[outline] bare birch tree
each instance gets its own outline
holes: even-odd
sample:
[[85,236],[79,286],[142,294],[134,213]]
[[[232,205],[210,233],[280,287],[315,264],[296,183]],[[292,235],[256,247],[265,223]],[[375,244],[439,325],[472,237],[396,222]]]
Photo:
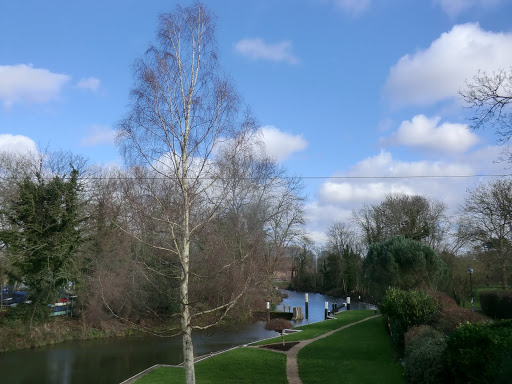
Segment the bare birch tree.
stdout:
[[200,2],[185,8],[178,6],[175,12],[161,15],[157,35],[157,44],[149,48],[144,57],[135,63],[135,84],[132,91],[133,100],[128,115],[118,124],[118,140],[125,156],[131,166],[143,166],[162,185],[167,186],[172,196],[156,193],[155,187],[146,189],[147,197],[159,207],[148,212],[158,229],[154,238],[139,238],[156,251],[168,255],[169,259],[176,260],[179,284],[179,297],[181,308],[181,332],[183,339],[184,363],[187,383],[195,383],[194,360],[192,338],[193,318],[219,310],[224,313],[230,309],[237,297],[231,297],[231,301],[201,312],[193,312],[189,289],[191,282],[191,257],[194,250],[191,243],[195,235],[220,212],[225,191],[218,187],[217,168],[211,165],[214,152],[219,147],[219,143],[232,133],[232,122],[238,100],[229,82],[222,76],[217,64],[217,54],[214,36],[214,17]]

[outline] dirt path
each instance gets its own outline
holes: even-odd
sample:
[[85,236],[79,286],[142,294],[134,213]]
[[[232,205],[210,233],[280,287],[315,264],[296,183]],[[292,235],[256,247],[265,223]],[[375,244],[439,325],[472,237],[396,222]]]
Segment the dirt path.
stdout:
[[372,319],[381,315],[379,314],[357,321],[328,332],[319,336],[315,338],[301,341],[296,345],[286,352],[284,352],[287,356],[286,370],[288,382],[290,384],[302,384],[299,374],[299,372],[297,360],[298,352],[303,348],[309,344],[318,340],[329,336],[336,332],[344,329],[359,323]]

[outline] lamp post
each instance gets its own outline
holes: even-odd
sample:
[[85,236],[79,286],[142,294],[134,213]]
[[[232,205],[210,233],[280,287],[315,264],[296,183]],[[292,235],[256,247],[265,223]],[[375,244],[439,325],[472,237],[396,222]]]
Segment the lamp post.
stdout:
[[472,268],[468,268],[467,272],[468,272],[470,280],[470,286],[471,302],[472,312],[474,312],[474,299],[473,295],[472,280],[472,276],[473,270]]

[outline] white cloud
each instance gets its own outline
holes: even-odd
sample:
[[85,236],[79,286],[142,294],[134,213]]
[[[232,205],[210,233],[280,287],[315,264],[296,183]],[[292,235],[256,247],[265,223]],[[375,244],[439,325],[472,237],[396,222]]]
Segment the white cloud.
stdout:
[[336,0],[335,2],[338,7],[342,9],[342,10],[355,16],[359,15],[363,13],[368,10],[371,4],[371,0]]
[[243,39],[235,44],[235,50],[239,53],[254,60],[262,59],[263,60],[268,60],[278,62],[285,62],[291,64],[297,64],[299,61],[292,51],[292,43],[288,41],[284,41],[274,44],[266,44],[262,38],[249,38],[247,39]]
[[435,0],[434,2],[440,6],[442,10],[446,13],[451,17],[455,17],[464,11],[470,8],[476,6],[483,7],[487,7],[498,4],[501,0]]
[[335,182],[327,181],[322,186],[319,192],[319,197],[321,201],[327,201],[331,203],[337,203],[358,202],[362,203],[367,202],[373,202],[382,200],[388,193],[402,193],[411,195],[415,193],[410,187],[399,183],[379,182],[354,183],[350,182]]
[[104,144],[113,144],[116,136],[116,131],[106,126],[96,125],[92,125],[88,130],[88,135],[81,140],[81,145],[90,147],[99,145]]
[[421,114],[416,116],[410,121],[403,121],[397,131],[390,136],[381,140],[384,145],[397,146],[405,146],[415,148],[446,152],[447,153],[454,152],[459,153],[464,152],[476,144],[479,140],[478,136],[469,130],[468,126],[464,124],[456,124],[444,122],[439,126],[440,117],[429,118]]
[[66,75],[53,73],[46,69],[36,68],[30,65],[21,64],[10,66],[0,66],[0,99],[7,109],[16,103],[31,104],[39,104],[46,103],[58,97],[63,87],[71,78]]
[[[359,161],[346,171],[335,174],[333,178],[325,181],[318,189],[316,199],[306,206],[306,215],[308,220],[307,229],[315,234],[315,238],[322,240],[320,234],[327,231],[330,225],[339,220],[351,222],[351,211],[360,209],[363,204],[377,204],[382,201],[387,194],[394,193],[417,194],[443,202],[447,205],[449,212],[454,212],[462,202],[467,189],[479,182],[492,180],[492,177],[423,177],[427,176],[461,176],[484,175],[496,175],[510,173],[505,169],[506,165],[493,162],[500,153],[500,147],[494,146],[489,146],[471,152],[462,154],[453,161],[421,161],[411,162],[394,159],[391,153],[387,151],[382,151],[378,154]],[[364,178],[374,176],[380,176],[380,178]]]
[[33,140],[26,136],[20,135],[4,134],[0,134],[0,152],[16,153],[21,154],[38,153],[37,146]]
[[478,24],[469,23],[455,26],[448,32],[444,33],[427,48],[412,55],[405,55],[391,68],[384,90],[394,106],[415,105],[428,105],[457,96],[459,90],[464,87],[465,81],[470,79],[480,70],[490,72],[503,68],[508,68],[512,60],[512,33],[498,33],[482,30]]
[[440,161],[433,162],[425,161],[408,162],[393,159],[392,154],[386,151],[381,151],[378,155],[367,158],[357,163],[347,172],[337,175],[339,179],[334,178],[327,181],[321,186],[318,195],[320,202],[329,204],[336,203],[350,203],[379,202],[389,193],[422,194],[428,192],[435,193],[438,179],[424,177],[429,176],[465,176],[473,174],[473,169],[469,164],[462,162],[455,162],[451,163]]
[[101,81],[99,79],[92,77],[88,78],[83,78],[78,82],[76,86],[79,88],[93,91],[97,91],[101,85]]
[[262,142],[265,144],[266,154],[277,161],[282,162],[289,158],[293,153],[304,150],[308,146],[308,142],[300,135],[294,135],[280,131],[280,130],[273,126],[264,126],[258,129],[258,135]]

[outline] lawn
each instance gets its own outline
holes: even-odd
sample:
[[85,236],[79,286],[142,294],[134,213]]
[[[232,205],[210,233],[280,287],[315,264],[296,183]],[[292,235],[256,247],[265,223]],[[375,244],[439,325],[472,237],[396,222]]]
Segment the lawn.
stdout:
[[392,347],[390,339],[384,330],[382,317],[378,317],[353,326],[312,343],[300,351],[298,356],[299,372],[304,384],[337,382],[362,384],[367,383],[405,383],[402,366],[394,360]]
[[[267,350],[251,348],[238,348],[201,361],[196,364],[196,383],[201,384],[235,384],[239,383],[256,384],[267,383],[286,384],[286,355]],[[142,377],[135,383],[140,384],[181,384],[185,382],[184,370],[181,368],[159,368]]]
[[[346,382],[351,383],[403,383],[402,367],[393,360],[393,353],[389,338],[382,323],[382,318],[378,317],[335,333],[330,336],[312,343],[299,352],[299,370],[304,383]],[[196,380],[198,384],[273,383],[287,383],[286,372],[286,355],[274,351],[252,348],[238,348],[201,361],[196,364]],[[286,336],[287,341],[309,339],[373,315],[375,311],[348,311],[340,313],[335,319],[298,327],[302,332]],[[185,382],[184,372],[182,368],[158,368],[138,380],[136,384],[181,384]],[[257,344],[267,344],[273,342],[272,339]],[[275,341],[280,341],[279,336]]]

